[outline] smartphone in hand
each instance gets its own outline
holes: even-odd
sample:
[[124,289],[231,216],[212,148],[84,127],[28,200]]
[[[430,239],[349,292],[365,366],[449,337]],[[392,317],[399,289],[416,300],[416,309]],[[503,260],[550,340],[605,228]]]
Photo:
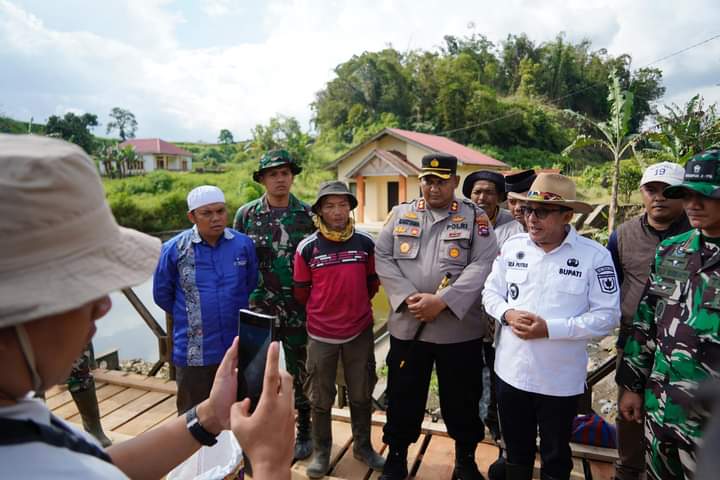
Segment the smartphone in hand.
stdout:
[[249,397],[251,401],[251,412],[255,408],[262,392],[267,353],[270,342],[277,340],[276,316],[263,314],[244,309],[239,310],[238,335],[239,339],[238,382],[237,400],[239,401]]

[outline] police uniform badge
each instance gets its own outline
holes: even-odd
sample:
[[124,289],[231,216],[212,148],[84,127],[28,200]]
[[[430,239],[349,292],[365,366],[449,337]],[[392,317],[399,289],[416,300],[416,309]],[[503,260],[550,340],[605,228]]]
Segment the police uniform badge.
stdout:
[[[403,215],[403,218],[412,220],[416,220],[418,219],[418,215],[414,212],[408,212]],[[423,204],[424,206],[424,203]]]
[[459,223],[463,221],[465,217],[464,217],[460,215],[456,215],[451,218],[451,222],[455,223]]
[[458,247],[450,247],[448,254],[451,258],[456,258],[460,255],[460,251]]
[[476,221],[478,235],[485,237],[489,235],[489,218],[485,213],[476,216]]
[[419,199],[421,200],[418,200],[416,208],[419,211],[424,211],[425,209],[425,200],[423,199]]
[[450,211],[453,212],[457,212],[459,209],[459,205],[457,201],[453,201],[450,207]]
[[614,269],[610,266],[603,266],[596,269],[597,279],[599,283],[601,291],[607,294],[612,294],[617,292],[617,281]]
[[410,248],[410,243],[406,242],[404,242],[400,244],[399,248],[400,252],[404,254],[409,252]]
[[393,233],[397,234],[401,234],[406,232],[408,228],[402,225],[399,225],[394,228],[394,232]]

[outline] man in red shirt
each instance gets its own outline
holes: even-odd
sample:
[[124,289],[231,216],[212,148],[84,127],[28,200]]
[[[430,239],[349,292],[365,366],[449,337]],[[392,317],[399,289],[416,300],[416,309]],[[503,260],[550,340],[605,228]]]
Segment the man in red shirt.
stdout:
[[349,213],[357,206],[357,200],[344,183],[339,181],[330,181],[321,185],[317,198],[312,206],[315,224],[318,230],[300,243],[295,254],[293,271],[294,295],[299,303],[306,305],[308,338],[307,355],[308,380],[306,384],[312,407],[312,435],[315,455],[307,470],[309,478],[321,478],[328,472],[332,441],[331,432],[331,410],[336,393],[335,382],[338,359],[342,359],[349,398],[354,456],[375,470],[382,470],[385,460],[373,450],[370,439],[371,402],[369,364],[373,349],[373,318],[370,300],[378,291],[379,283],[374,264],[374,242],[369,234],[356,230]]

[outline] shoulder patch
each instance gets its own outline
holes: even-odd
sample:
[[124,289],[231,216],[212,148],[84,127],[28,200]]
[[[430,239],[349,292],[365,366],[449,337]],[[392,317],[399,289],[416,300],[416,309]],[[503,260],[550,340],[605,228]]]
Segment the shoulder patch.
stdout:
[[617,280],[613,266],[602,266],[595,269],[597,275],[597,279],[599,283],[601,291],[607,294],[613,294],[617,292]]

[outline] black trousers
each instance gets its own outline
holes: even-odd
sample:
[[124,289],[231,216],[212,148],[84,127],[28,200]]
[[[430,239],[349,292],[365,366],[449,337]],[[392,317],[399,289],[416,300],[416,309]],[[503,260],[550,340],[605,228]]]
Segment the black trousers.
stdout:
[[219,365],[209,365],[211,366],[184,367],[176,366],[176,377],[177,391],[176,404],[179,416],[209,397],[216,373]]
[[540,435],[540,453],[542,461],[541,473],[554,479],[561,480],[569,479],[573,465],[569,443],[572,432],[572,422],[577,410],[579,395],[564,397],[545,395],[523,391],[504,382],[500,377],[496,377],[496,383],[500,422],[503,438],[506,444],[507,459],[508,463],[530,466],[534,464],[536,452],[536,441],[538,430]]
[[[391,336],[390,350],[387,356],[388,376],[387,397],[388,401],[387,420],[384,430],[383,441],[393,447],[402,448],[417,441],[424,417],[432,369],[435,364],[438,380],[441,412],[449,434],[457,443],[474,445],[484,438],[484,426],[479,416],[479,402],[482,395],[482,378],[478,372],[482,366],[482,339],[450,344],[440,344],[399,340]],[[404,359],[404,367],[399,366]]]

